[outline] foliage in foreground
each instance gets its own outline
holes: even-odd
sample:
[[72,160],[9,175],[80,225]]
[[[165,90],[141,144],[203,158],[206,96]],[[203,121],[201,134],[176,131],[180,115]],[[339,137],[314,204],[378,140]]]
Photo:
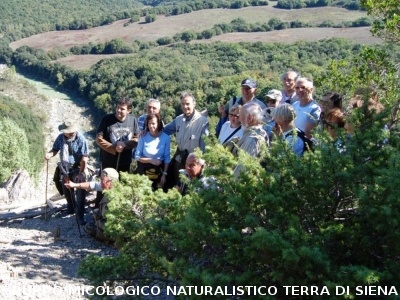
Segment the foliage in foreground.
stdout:
[[[174,190],[166,194],[160,191],[152,193],[147,179],[137,175],[125,175],[121,184],[107,195],[111,198],[106,231],[121,246],[118,257],[104,257],[90,256],[83,261],[79,272],[95,284],[142,285],[151,281],[187,285],[231,286],[248,285],[261,286],[306,285],[327,286],[333,290],[335,285],[350,286],[367,285],[398,286],[397,275],[400,271],[400,203],[396,187],[400,184],[399,148],[390,144],[381,145],[383,120],[378,117],[368,132],[358,132],[346,145],[348,154],[341,154],[321,135],[323,143],[314,153],[307,153],[303,159],[296,158],[283,144],[277,142],[270,154],[264,158],[263,167],[246,156],[240,158],[246,170],[239,182],[232,179],[232,168],[236,163],[235,159],[220,146],[209,148],[204,156],[208,163],[207,174],[217,178],[218,189],[201,190],[182,197]],[[391,142],[398,143],[398,137],[392,137]]]
[[222,286],[278,286],[289,285],[326,286],[333,291],[336,285],[351,286],[354,297],[354,286],[374,285],[399,287],[397,279],[400,271],[400,201],[396,187],[400,184],[400,160],[399,137],[393,134],[387,143],[383,142],[386,137],[381,128],[388,122],[391,105],[386,111],[373,117],[363,110],[354,112],[351,121],[357,129],[349,141],[343,132],[341,137],[346,143],[347,153],[339,153],[324,134],[319,137],[320,143],[315,152],[306,154],[303,158],[298,158],[283,144],[276,141],[271,150],[263,159],[261,165],[245,155],[238,160],[246,169],[239,181],[233,180],[232,171],[238,161],[219,145],[210,146],[204,155],[207,162],[207,175],[215,177],[218,188],[194,191],[183,198],[176,191],[152,193],[147,179],[136,175],[125,175],[121,184],[108,194],[111,203],[108,215],[107,230],[121,248],[118,257],[104,257],[90,256],[83,261],[79,272],[91,280],[94,285],[109,284],[127,285],[164,282],[168,284]]

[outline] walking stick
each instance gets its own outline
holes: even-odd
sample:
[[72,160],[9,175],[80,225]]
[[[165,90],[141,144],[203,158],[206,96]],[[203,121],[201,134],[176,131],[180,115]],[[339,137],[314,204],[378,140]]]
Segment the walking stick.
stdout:
[[80,228],[80,224],[78,220],[76,204],[76,200],[75,189],[73,188],[68,188],[69,191],[71,196],[71,200],[75,216],[75,218],[77,225],[79,233],[80,238],[82,238],[81,230]]
[[[81,239],[82,237],[79,221],[78,222],[77,210],[75,200],[75,190],[70,188],[68,188],[69,192],[71,196],[71,204],[72,204],[75,216],[75,219],[77,224],[80,237]],[[58,165],[63,176],[63,183],[71,181],[70,180],[68,173],[65,169],[61,161],[57,164]]]
[[121,152],[118,152],[118,155],[116,167],[116,171],[118,172],[119,163],[120,157]]
[[48,168],[49,162],[50,161],[46,160],[46,181],[45,185],[46,183],[45,190],[45,205],[44,210],[45,208],[45,221],[47,221],[47,200],[48,184]]

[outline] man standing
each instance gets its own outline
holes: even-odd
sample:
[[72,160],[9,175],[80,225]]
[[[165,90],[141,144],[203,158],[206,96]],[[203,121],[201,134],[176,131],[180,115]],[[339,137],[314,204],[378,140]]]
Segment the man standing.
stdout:
[[263,109],[267,108],[264,103],[255,97],[255,94],[257,90],[257,83],[253,80],[248,78],[241,81],[241,88],[242,96],[238,97],[236,96],[230,99],[226,105],[220,105],[218,109],[219,115],[220,113],[220,118],[218,123],[216,127],[216,133],[217,137],[218,137],[223,124],[228,120],[228,114],[231,108],[239,105],[243,105],[250,102],[255,102]]
[[138,125],[141,132],[142,132],[146,129],[146,125],[145,123],[147,115],[152,114],[160,113],[160,111],[161,105],[159,100],[151,98],[151,99],[148,100],[146,106],[146,114],[141,115],[138,119]]
[[252,156],[257,157],[261,154],[261,148],[268,144],[268,135],[262,127],[262,122],[263,114],[261,109],[258,104],[254,103],[246,103],[242,108],[240,112],[240,120],[244,129],[243,136],[239,140],[237,144],[239,148],[243,150]]
[[115,114],[106,114],[101,121],[97,131],[96,143],[101,148],[100,155],[101,165],[102,169],[109,168],[113,168],[120,172],[120,171],[127,172],[130,170],[130,166],[132,159],[132,149],[136,147],[140,132],[136,118],[131,114],[132,104],[131,98],[124,97],[118,100]]
[[283,86],[281,104],[285,103],[292,104],[295,102],[299,100],[296,94],[295,86],[297,78],[299,77],[297,73],[294,71],[287,71],[286,73],[282,74],[281,78]]
[[[246,152],[251,156],[255,157],[259,157],[261,153],[263,147],[267,147],[269,143],[268,136],[264,129],[262,127],[262,123],[263,113],[260,107],[257,103],[252,102],[250,103],[246,103],[242,108],[240,112],[240,120],[244,129],[243,135],[237,143],[237,148],[233,143],[232,153],[237,156],[240,149]],[[235,167],[234,173],[234,177],[237,179],[242,171],[244,166],[240,164]]]
[[319,121],[321,110],[320,106],[313,100],[312,94],[314,89],[312,81],[306,78],[299,78],[296,82],[296,93],[299,100],[292,105],[296,113],[296,117],[294,122],[295,126],[304,132],[306,137],[310,139],[312,129],[316,127]]
[[[72,120],[68,120],[59,126],[59,129],[62,133],[56,139],[51,150],[45,155],[45,159],[48,160],[59,152],[60,154],[61,167],[66,171],[70,181],[75,182],[85,182],[86,180],[87,167],[89,151],[87,142],[83,135],[78,132],[78,128]],[[59,185],[62,178],[66,181],[66,175],[62,176],[61,171],[59,166],[55,173],[54,180],[58,189],[65,197],[67,201],[67,213],[70,214],[76,213],[77,221],[82,225],[85,223],[84,218],[85,199],[86,195],[85,191],[77,191],[75,204],[75,196],[74,191],[64,186],[64,184]]]
[[179,170],[184,168],[188,154],[194,151],[195,148],[200,148],[203,152],[205,149],[205,144],[203,139],[203,135],[208,136],[208,129],[209,125],[208,118],[196,110],[195,109],[196,102],[194,97],[191,93],[185,92],[181,94],[181,108],[184,113],[177,117],[170,123],[165,126],[164,131],[167,135],[176,134],[176,142],[178,147],[170,163],[168,171],[166,187],[171,188],[177,184],[179,177]]

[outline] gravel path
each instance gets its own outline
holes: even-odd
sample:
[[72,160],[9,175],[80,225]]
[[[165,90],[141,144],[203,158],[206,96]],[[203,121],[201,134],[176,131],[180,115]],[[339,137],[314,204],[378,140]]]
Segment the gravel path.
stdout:
[[[28,219],[0,220],[0,299],[80,299],[87,298],[87,294],[81,293],[78,289],[89,283],[77,276],[77,269],[82,258],[91,253],[99,255],[116,255],[117,251],[113,248],[97,241],[88,235],[81,229],[82,236],[80,236],[74,216],[66,216],[64,212],[59,212],[51,216],[47,215],[47,220],[42,217]],[[46,149],[50,149],[54,140],[59,133],[58,126],[64,119],[73,118],[78,123],[89,140],[90,146],[94,150],[93,136],[94,129],[91,120],[88,116],[88,112],[83,103],[76,104],[72,101],[55,98],[51,98],[43,104],[49,115],[49,119],[46,125]],[[34,192],[36,200],[29,203],[13,203],[9,208],[15,211],[17,205],[20,212],[32,206],[38,206],[37,212],[43,210],[46,190],[46,175],[48,175],[48,187],[47,191],[48,199],[56,193],[52,178],[57,158],[50,160],[48,174],[45,167],[41,174],[39,184]],[[60,208],[66,207],[65,198],[54,203]],[[54,232],[58,227],[60,234],[58,239],[54,239]],[[1,210],[5,212],[7,207],[2,206]]]

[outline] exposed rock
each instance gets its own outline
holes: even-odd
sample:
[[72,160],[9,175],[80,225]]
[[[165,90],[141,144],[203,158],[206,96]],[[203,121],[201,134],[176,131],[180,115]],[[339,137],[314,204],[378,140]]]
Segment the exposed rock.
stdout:
[[6,182],[1,185],[0,198],[0,203],[10,204],[14,204],[17,202],[25,202],[31,200],[32,192],[34,185],[32,180],[29,175],[27,171],[23,170],[16,170],[10,177]]

